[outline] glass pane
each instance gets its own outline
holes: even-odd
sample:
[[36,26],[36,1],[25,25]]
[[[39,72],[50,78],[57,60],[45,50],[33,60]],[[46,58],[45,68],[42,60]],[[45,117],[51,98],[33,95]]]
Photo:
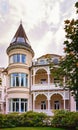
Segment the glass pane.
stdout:
[[25,103],[25,113],[27,110],[27,103]]
[[19,77],[16,77],[16,86],[19,86]]
[[20,54],[17,54],[17,62],[20,62]]
[[26,55],[22,55],[22,63],[26,63]]
[[24,112],[24,103],[21,103],[21,112]]
[[21,99],[21,102],[27,102],[27,99]]
[[12,80],[11,84],[12,82],[12,86],[15,86],[15,78],[13,76]]
[[17,102],[16,105],[16,110],[18,113],[19,109],[19,102]]
[[17,61],[17,55],[13,55],[13,63],[16,63]]
[[22,37],[18,37],[17,40],[17,42],[21,43],[19,42],[25,43],[25,39]]
[[25,78],[21,77],[21,86],[24,86],[24,79]]
[[28,86],[28,74],[26,74],[26,86]]

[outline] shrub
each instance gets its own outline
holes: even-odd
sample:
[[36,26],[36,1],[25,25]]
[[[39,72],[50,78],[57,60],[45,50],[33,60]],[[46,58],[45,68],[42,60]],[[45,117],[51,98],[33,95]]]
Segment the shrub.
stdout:
[[43,121],[45,120],[47,116],[45,116],[47,115],[43,113],[39,113],[30,111],[22,114],[14,113],[13,113],[2,115],[4,114],[0,114],[0,127],[3,128],[7,127],[5,128],[10,127],[8,128],[14,127],[16,127],[19,126],[17,127],[22,126],[44,126],[45,125]]
[[22,115],[22,126],[43,126],[43,120],[45,119],[46,115],[43,113],[39,113],[30,111]]
[[52,123],[52,126],[57,127],[62,127],[65,128],[63,127],[68,128],[74,128],[75,129],[78,125],[78,112],[70,112],[62,110],[59,110],[54,112],[54,116],[51,123]]

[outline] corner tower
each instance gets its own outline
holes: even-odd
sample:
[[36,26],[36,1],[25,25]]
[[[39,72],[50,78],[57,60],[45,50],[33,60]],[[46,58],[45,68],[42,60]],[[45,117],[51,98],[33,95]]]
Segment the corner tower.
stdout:
[[7,91],[7,95],[8,95],[6,99],[6,111],[7,113],[12,112],[25,112],[29,110],[29,97],[30,81],[30,71],[29,67],[30,68],[32,64],[32,59],[34,55],[34,52],[30,44],[26,34],[22,25],[22,23],[21,23],[18,28],[8,48],[7,47],[7,52],[9,60],[9,62],[7,70],[8,74]]

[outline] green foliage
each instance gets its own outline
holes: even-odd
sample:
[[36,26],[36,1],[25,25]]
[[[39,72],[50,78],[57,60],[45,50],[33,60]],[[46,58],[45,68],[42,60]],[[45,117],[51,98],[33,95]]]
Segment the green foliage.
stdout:
[[[64,43],[65,47],[64,50],[66,55],[64,59],[61,61],[60,66],[65,73],[66,77],[68,77],[68,79],[66,81],[66,85],[70,90],[75,97],[76,101],[78,102],[78,18],[77,20],[71,19],[73,20],[66,20],[65,23],[66,41],[65,39]],[[78,1],[75,5],[75,6],[78,12]],[[77,104],[77,109],[78,107],[78,103]]]
[[[60,64],[59,62],[59,67],[57,67],[57,69],[54,68],[55,71],[52,70],[51,73],[55,73],[54,74],[57,78],[59,77],[60,82],[62,85],[63,86],[64,84],[64,88],[66,87],[67,89],[68,87],[74,96],[76,101],[77,110],[78,108],[78,19],[74,20],[76,19],[71,19],[73,20],[65,20],[65,28],[64,28],[66,33],[65,38],[66,36],[66,41],[65,39],[64,44],[65,48],[64,46],[65,57],[61,59]],[[77,16],[78,14],[78,1],[75,5],[77,12]],[[61,82],[61,77],[65,77],[65,81],[63,82]],[[52,65],[53,67],[53,64]]]
[[29,126],[27,127],[32,126],[44,126],[45,125],[43,121],[44,120],[45,120],[47,116],[43,113],[39,113],[30,111],[22,114],[15,113],[5,114],[7,115],[1,114],[0,115],[0,128],[8,128],[9,126],[9,128],[13,127],[17,127],[22,126],[24,127],[27,126],[25,127]]
[[43,113],[39,113],[30,111],[24,114],[23,115],[22,122],[22,126],[43,126],[43,124],[44,126],[43,121],[46,117],[47,116]]
[[62,110],[57,110],[59,111],[55,111],[54,116],[51,123],[52,123],[52,126],[56,127],[69,128],[74,128],[74,130],[77,126],[78,128],[78,112],[70,112]]

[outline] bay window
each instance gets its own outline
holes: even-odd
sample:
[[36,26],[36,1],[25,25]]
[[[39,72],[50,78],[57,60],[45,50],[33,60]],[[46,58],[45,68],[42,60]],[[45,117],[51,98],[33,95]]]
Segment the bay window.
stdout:
[[10,63],[26,63],[26,55],[24,54],[15,54],[11,56],[10,57]]
[[28,99],[20,98],[12,98],[14,99],[9,99],[9,112],[26,112],[28,107]]
[[10,76],[10,86],[13,87],[28,87],[28,74],[24,73],[12,73]]

